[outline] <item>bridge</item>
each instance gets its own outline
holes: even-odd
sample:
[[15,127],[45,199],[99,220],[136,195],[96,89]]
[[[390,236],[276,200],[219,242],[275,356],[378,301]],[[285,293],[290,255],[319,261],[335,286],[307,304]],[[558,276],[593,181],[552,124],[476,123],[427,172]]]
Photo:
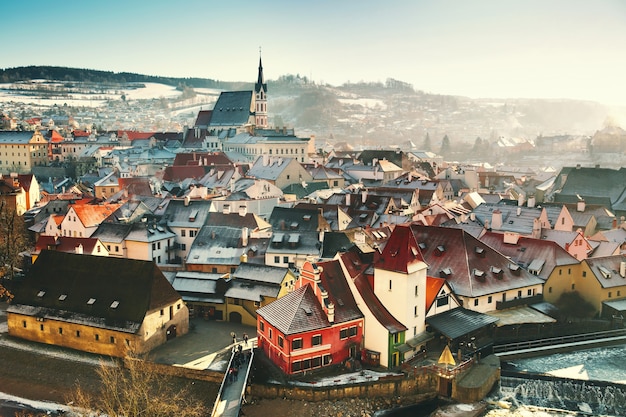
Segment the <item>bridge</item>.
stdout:
[[[242,345],[242,354],[237,354],[237,344],[233,348],[217,397],[210,417],[238,417],[243,403],[245,403],[245,393],[254,357],[254,350],[256,338],[255,340],[249,340],[247,346]],[[235,377],[230,370],[237,368],[237,373]],[[238,362],[239,356],[243,359]]]

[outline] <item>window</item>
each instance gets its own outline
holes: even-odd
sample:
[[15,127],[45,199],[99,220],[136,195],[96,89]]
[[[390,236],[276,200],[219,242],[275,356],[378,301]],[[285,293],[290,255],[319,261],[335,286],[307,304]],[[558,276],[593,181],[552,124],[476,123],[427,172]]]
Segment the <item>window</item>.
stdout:
[[284,348],[284,340],[282,336],[278,336],[278,344],[280,348]]
[[197,231],[193,230],[190,230],[189,233],[189,237],[195,237]]
[[44,325],[42,324],[40,324],[40,331],[44,331]]
[[562,275],[562,271],[563,270],[559,269],[559,275]]
[[389,280],[389,291],[393,290],[392,289],[392,280]]
[[312,337],[311,341],[311,345],[313,346],[317,346],[322,344],[322,336],[320,335],[316,335]]
[[586,271],[583,271],[582,273],[582,277],[586,277]]
[[181,237],[186,237],[186,231],[185,229],[181,229]]
[[119,252],[119,247],[117,244],[115,247],[115,252]]
[[418,316],[417,307],[418,306],[414,306],[414,317],[417,317]]
[[350,337],[356,336],[357,332],[357,327],[355,326],[353,326],[348,329],[349,338]]
[[59,327],[59,334],[63,334],[63,328],[61,327]]
[[478,306],[479,305],[479,301],[478,299],[474,299],[474,306]]
[[296,372],[301,370],[301,368],[302,362],[300,361],[296,362],[293,362],[292,365],[292,372]]
[[572,283],[571,288],[573,290],[575,290],[575,285],[576,284]]
[[415,289],[414,295],[417,296],[418,296],[418,287],[416,284]]
[[571,268],[568,268],[568,275],[571,275]]
[[294,350],[301,349],[303,345],[302,343],[302,339],[300,338],[298,339],[294,339],[292,342],[292,350]]
[[552,287],[549,287],[548,289],[548,293],[552,293]]
[[95,334],[95,340],[98,341],[100,340],[100,338],[99,334]]
[[110,336],[110,343],[114,344],[115,342],[115,338],[114,336]]
[[416,336],[417,334],[417,328],[415,325],[413,328],[413,336]]
[[162,309],[160,309],[160,316],[163,316],[164,314],[164,310]]
[[347,339],[348,337],[348,331],[347,329],[343,329],[341,330],[340,331],[340,339]]
[[447,296],[443,297],[441,297],[437,299],[437,307],[441,307],[447,305],[448,305],[449,301],[449,297]]
[[492,296],[488,296],[488,303],[492,303]]
[[260,321],[259,323],[259,327],[261,332],[264,332],[264,322]]
[[76,330],[76,337],[80,337],[80,330]]
[[523,297],[522,296],[522,292],[523,291],[519,290],[517,296],[519,298]]
[[186,251],[186,244],[182,243],[184,244],[181,244],[181,249],[182,251]]
[[272,340],[273,338],[273,332],[272,328],[269,328],[269,339]]
[[152,243],[152,251],[155,251],[156,249],[156,243]]
[[611,298],[612,297],[612,293],[610,290],[608,293],[608,298]]
[[316,368],[321,367],[321,357],[318,356],[311,359],[311,366],[312,368]]
[[283,256],[283,263],[288,264],[289,262],[289,257],[287,256]]
[[279,262],[280,264],[280,256],[274,256],[274,263],[278,264]]
[[26,328],[27,327],[27,323],[24,319],[22,322],[23,328]]
[[324,366],[328,365],[332,362],[332,358],[330,354],[328,354],[323,356],[323,364]]

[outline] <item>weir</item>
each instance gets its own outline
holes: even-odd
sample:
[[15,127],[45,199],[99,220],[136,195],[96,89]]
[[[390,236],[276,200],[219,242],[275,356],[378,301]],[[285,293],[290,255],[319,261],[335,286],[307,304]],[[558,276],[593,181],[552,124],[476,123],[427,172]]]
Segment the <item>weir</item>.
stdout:
[[568,410],[584,415],[601,415],[622,416],[626,415],[626,385],[602,381],[579,380],[566,378],[561,378],[548,375],[502,370],[500,384],[500,397],[515,402],[544,408]]

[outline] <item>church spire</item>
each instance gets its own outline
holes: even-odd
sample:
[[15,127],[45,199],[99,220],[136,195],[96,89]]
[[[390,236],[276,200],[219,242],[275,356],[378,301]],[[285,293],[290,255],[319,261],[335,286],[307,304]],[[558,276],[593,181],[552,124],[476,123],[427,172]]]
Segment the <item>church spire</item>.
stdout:
[[264,81],[263,70],[261,53],[261,49],[259,47],[259,58],[258,77],[257,82],[255,85],[255,93],[259,93],[262,88],[265,93],[267,92],[267,85]]
[[260,128],[265,128],[268,126],[267,103],[267,85],[264,80],[261,53],[261,48],[259,48],[259,57],[258,78],[255,87],[255,125]]

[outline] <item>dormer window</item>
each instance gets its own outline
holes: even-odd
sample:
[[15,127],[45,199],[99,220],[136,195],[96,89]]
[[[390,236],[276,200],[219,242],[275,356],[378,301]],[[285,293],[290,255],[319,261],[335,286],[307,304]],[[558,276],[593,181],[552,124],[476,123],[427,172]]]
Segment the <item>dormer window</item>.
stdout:
[[111,309],[116,309],[119,305],[119,301],[116,300],[112,302],[110,306]]
[[58,301],[63,301],[67,298],[67,294],[61,294],[58,299],[60,300]]
[[37,293],[37,297],[42,298],[46,293],[46,292],[42,290]]
[[93,305],[95,303],[96,299],[94,298],[90,298],[87,302],[88,305]]
[[475,252],[477,256],[482,258],[485,257],[485,249],[481,247],[477,246],[475,248]]
[[439,245],[438,247],[437,245],[435,252],[435,256],[442,256],[445,252],[445,246],[443,245]]

